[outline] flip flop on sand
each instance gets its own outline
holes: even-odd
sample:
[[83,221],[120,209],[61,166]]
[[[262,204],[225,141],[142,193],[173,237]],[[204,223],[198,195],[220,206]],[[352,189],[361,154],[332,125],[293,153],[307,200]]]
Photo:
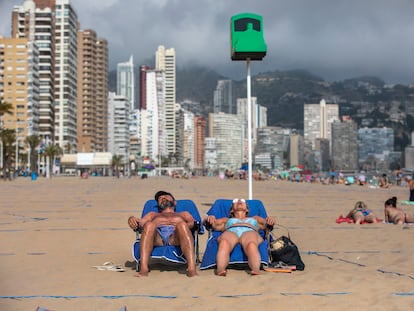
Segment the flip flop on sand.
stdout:
[[111,271],[123,272],[126,270],[122,268],[120,264],[114,264],[111,262],[106,262],[102,264],[104,265],[98,266],[93,266],[93,268],[96,268],[98,270],[104,271],[102,270]]
[[279,261],[280,262],[274,262],[269,265],[269,266],[264,268],[265,271],[270,272],[289,273],[290,273],[295,270],[296,270],[296,266],[292,266],[288,265],[283,262]]

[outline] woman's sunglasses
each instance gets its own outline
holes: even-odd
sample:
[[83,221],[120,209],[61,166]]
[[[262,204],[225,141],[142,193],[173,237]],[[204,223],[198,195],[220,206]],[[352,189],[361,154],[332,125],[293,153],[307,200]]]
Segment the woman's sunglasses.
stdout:
[[233,204],[239,202],[237,201],[242,201],[240,202],[244,203],[247,201],[245,199],[241,198],[235,198],[235,200],[234,198],[232,202]]

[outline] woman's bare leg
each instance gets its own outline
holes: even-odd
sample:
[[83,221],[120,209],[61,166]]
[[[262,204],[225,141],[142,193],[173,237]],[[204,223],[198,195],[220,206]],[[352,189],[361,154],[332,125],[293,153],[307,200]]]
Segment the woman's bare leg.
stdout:
[[217,270],[217,275],[220,276],[225,276],[226,274],[226,269],[229,263],[229,259],[231,251],[232,251],[235,246],[239,241],[239,240],[236,234],[232,232],[223,232],[221,236],[219,237],[218,242],[218,251],[216,256]]
[[242,234],[240,238],[240,243],[242,247],[248,258],[248,264],[251,270],[251,275],[260,275],[260,269],[261,257],[259,251],[259,244],[264,240],[260,236],[256,231],[249,231]]

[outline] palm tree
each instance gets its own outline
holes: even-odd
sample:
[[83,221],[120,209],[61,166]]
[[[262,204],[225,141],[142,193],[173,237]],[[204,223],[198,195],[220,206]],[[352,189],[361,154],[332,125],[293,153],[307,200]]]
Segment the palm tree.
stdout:
[[37,153],[38,153],[36,149],[38,145],[39,145],[41,141],[41,137],[37,135],[31,135],[27,137],[26,138],[25,142],[29,145],[30,151],[30,171],[36,171],[36,165]]
[[54,163],[56,158],[62,155],[63,155],[63,151],[61,147],[60,146],[51,144],[45,148],[44,154],[50,159],[48,159],[49,161],[49,176],[52,176],[51,172],[52,172],[53,163]]
[[[0,115],[1,121],[4,115],[5,114],[13,114],[13,105],[5,101],[1,98],[0,99]],[[0,123],[2,129],[2,122],[1,124]]]
[[[12,114],[13,112],[13,105],[4,101],[3,98],[0,98],[0,134],[2,134],[3,128],[3,118],[4,114]],[[4,163],[5,153],[5,149],[2,138],[0,141],[0,155],[2,158],[0,162],[0,163]],[[6,134],[6,136],[8,135],[10,134]],[[3,176],[5,176],[4,173]],[[4,169],[4,164],[3,167]]]
[[123,161],[122,162],[123,156],[121,155],[113,155],[112,160],[112,169],[115,170],[117,178],[119,178],[119,167],[122,165]]
[[14,144],[16,140],[15,131],[10,129],[4,129],[0,131],[0,138],[2,143],[3,149],[4,162],[3,169],[3,175],[5,179],[7,178],[11,179],[12,165],[12,159],[16,156],[15,153],[15,147],[12,145]]

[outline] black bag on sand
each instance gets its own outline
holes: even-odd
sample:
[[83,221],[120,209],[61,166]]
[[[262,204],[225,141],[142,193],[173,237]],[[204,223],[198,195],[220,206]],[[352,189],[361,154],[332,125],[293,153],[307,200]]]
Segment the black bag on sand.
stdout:
[[297,246],[290,238],[290,234],[288,232],[288,236],[282,236],[278,238],[274,239],[271,234],[271,240],[269,244],[270,246],[269,253],[272,263],[280,261],[288,265],[296,266],[296,270],[303,271],[305,267],[305,265],[300,255],[299,250]]

